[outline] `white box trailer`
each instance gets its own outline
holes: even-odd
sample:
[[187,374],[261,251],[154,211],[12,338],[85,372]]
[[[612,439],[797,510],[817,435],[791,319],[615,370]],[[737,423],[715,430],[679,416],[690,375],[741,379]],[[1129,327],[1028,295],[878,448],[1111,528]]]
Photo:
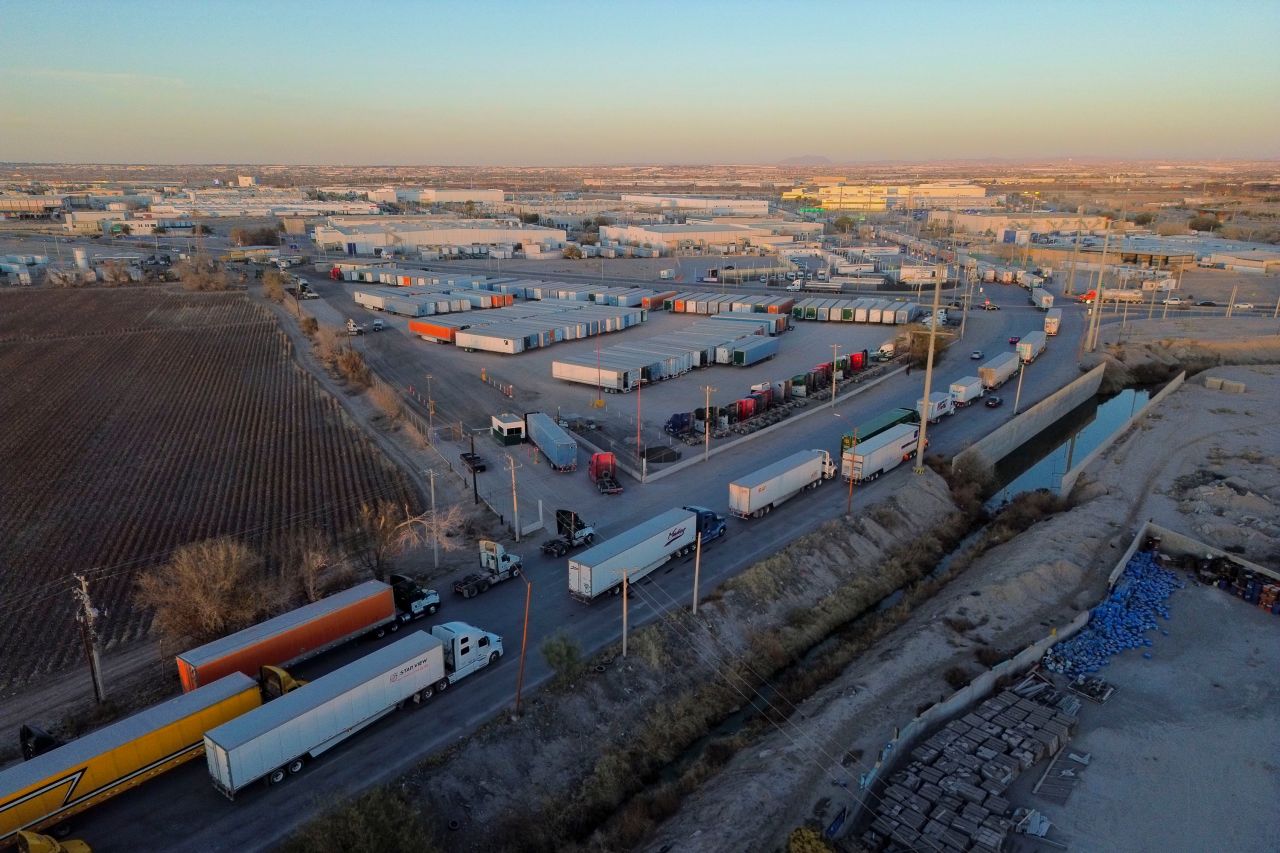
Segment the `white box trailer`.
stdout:
[[1037,330],[1023,336],[1017,345],[1017,354],[1022,363],[1030,365],[1039,355],[1045,351],[1047,344],[1045,332]]
[[704,544],[723,535],[726,529],[725,520],[711,511],[700,507],[685,507],[667,511],[573,557],[568,561],[568,582],[570,595],[581,601],[589,601],[606,592],[619,589],[625,571],[630,582],[638,581],[677,555],[689,553],[694,547],[698,531],[702,531]]
[[1017,372],[1019,368],[1019,359],[1017,353],[1009,352],[1000,355],[988,361],[979,367],[979,373],[984,389],[993,390],[999,387]]
[[1029,298],[1031,303],[1037,308],[1041,310],[1046,311],[1053,307],[1054,298],[1052,294],[1041,288],[1036,287],[1031,290]]
[[846,481],[861,482],[875,479],[894,468],[902,462],[916,455],[919,436],[919,424],[901,424],[855,445],[845,450],[842,457],[842,475]]
[[1045,314],[1043,332],[1048,336],[1056,336],[1059,332],[1062,315],[1062,309],[1058,308],[1051,308]]
[[926,419],[931,423],[938,423],[943,416],[954,414],[954,402],[949,392],[932,392],[927,399],[922,398],[917,401],[916,409],[922,419]]
[[759,517],[804,490],[814,488],[835,476],[835,467],[828,452],[824,450],[800,451],[737,480],[729,484],[729,499],[730,513],[738,518]]
[[955,407],[965,407],[984,396],[984,391],[981,379],[976,376],[965,376],[951,383],[949,390]]
[[301,770],[307,759],[315,758],[398,708],[406,701],[421,702],[477,670],[496,662],[503,653],[502,638],[457,621],[434,627],[430,633],[418,631],[211,730],[203,735],[207,766],[214,786],[229,798],[263,778],[274,784]]

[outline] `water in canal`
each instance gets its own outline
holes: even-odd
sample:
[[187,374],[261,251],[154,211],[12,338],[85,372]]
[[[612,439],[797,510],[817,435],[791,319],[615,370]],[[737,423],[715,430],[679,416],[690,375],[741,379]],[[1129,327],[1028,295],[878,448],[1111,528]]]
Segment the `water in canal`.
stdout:
[[988,507],[995,507],[1012,495],[1041,488],[1057,491],[1063,475],[1118,429],[1149,400],[1152,392],[1147,389],[1126,389],[1113,396],[1092,398],[1066,414],[1061,419],[1015,450],[998,463],[995,471],[998,481],[1006,485],[988,501]]

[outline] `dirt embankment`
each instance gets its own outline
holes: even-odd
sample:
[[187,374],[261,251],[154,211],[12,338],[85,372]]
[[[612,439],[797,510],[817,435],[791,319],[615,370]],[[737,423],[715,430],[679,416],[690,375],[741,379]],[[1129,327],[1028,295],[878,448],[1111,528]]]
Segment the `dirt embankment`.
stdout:
[[[1010,655],[1095,603],[1136,526],[1147,518],[1268,566],[1280,567],[1280,424],[1275,423],[1275,400],[1280,399],[1280,367],[1217,367],[1205,374],[1245,382],[1243,394],[1206,389],[1202,379],[1186,383],[1094,463],[1073,495],[1075,507],[1034,525],[1028,532],[988,551],[898,628],[802,706],[789,725],[734,758],[646,842],[645,850],[773,849],[783,844],[790,830],[807,822],[824,826],[852,797],[839,782],[857,790],[857,778],[901,724],[990,664]],[[842,757],[843,768],[835,766],[827,756]]]
[[1107,362],[1108,368],[1103,390],[1108,391],[1136,385],[1166,382],[1183,370],[1196,374],[1209,368],[1228,365],[1280,364],[1280,327],[1275,320],[1257,317],[1183,319],[1174,321],[1140,320],[1125,325],[1124,329],[1114,325],[1105,327],[1103,337],[1104,353],[1084,357],[1081,368],[1089,369],[1101,360]]

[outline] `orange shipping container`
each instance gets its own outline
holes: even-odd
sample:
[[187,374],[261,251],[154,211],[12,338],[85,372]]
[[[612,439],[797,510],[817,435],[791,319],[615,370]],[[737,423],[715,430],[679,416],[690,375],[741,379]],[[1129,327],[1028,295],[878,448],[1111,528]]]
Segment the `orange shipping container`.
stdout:
[[281,615],[177,656],[177,664],[184,691],[189,691],[235,672],[240,672],[256,678],[264,665],[286,666],[308,658],[395,620],[396,610],[391,587],[378,581],[368,581],[313,603]]
[[453,327],[438,324],[419,319],[410,319],[408,325],[411,333],[450,343],[454,341],[456,331]]

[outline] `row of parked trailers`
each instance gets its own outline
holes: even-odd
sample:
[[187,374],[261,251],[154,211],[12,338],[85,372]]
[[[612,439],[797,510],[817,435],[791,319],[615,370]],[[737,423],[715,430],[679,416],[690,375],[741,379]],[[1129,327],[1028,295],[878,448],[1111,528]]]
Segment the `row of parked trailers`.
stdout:
[[790,313],[794,320],[815,320],[820,321],[883,324],[907,324],[923,311],[918,304],[911,302],[872,298],[845,299],[806,298],[794,304]]
[[729,312],[779,314],[785,315],[790,313],[795,303],[794,298],[781,296],[753,296],[729,294],[716,294],[702,291],[679,293],[672,292],[663,299],[662,308],[675,313],[685,313],[713,315]]
[[637,326],[647,318],[645,309],[603,305],[587,302],[555,300],[522,302],[478,314],[474,312],[410,320],[408,326],[411,333],[433,342],[454,344],[469,351],[478,350],[503,354],[515,354],[565,341],[581,339]]
[[696,323],[685,329],[601,349],[598,353],[586,353],[552,361],[553,378],[595,386],[612,393],[626,393],[644,383],[661,381],[682,375],[693,369],[718,364],[753,364],[776,355],[776,321],[771,315],[740,312],[726,312]]
[[440,286],[410,287],[378,287],[353,290],[353,299],[359,305],[368,309],[387,312],[409,317],[419,317],[509,306],[514,303],[514,296],[480,291],[463,291],[444,289]]

